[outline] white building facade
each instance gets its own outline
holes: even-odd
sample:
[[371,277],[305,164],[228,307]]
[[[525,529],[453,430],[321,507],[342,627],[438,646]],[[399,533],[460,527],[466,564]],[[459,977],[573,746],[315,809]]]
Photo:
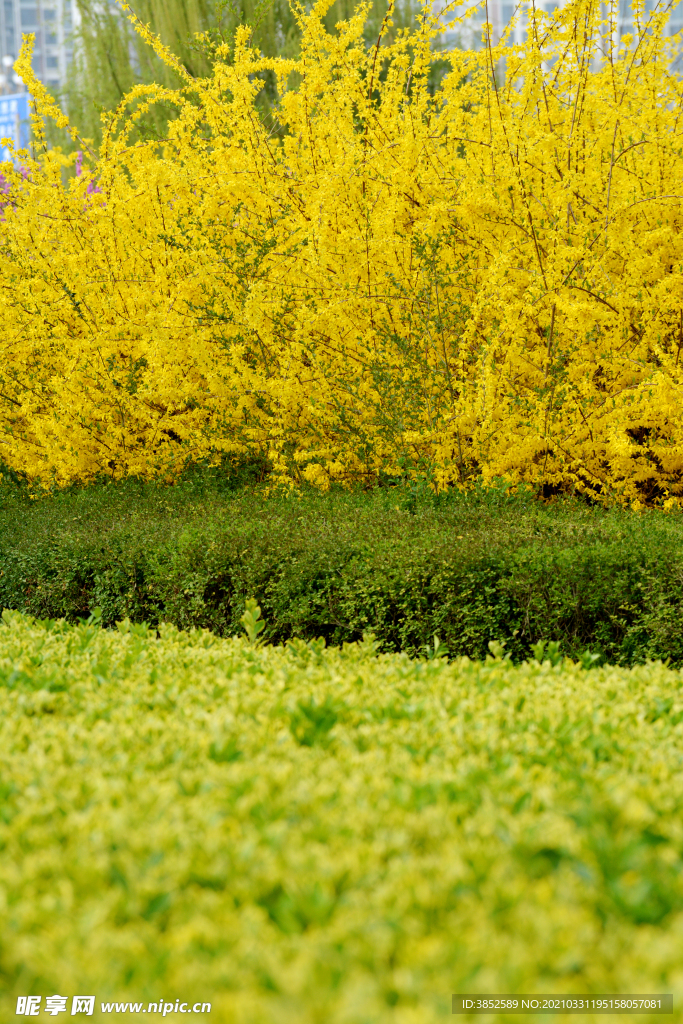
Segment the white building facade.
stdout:
[[67,69],[72,57],[71,39],[73,28],[73,18],[77,17],[76,0],[0,0],[0,35],[2,66],[0,77],[0,91],[5,93],[20,92],[26,87],[13,73],[12,66],[21,46],[22,35],[30,33],[35,35],[33,69],[39,79],[51,89],[59,90],[66,80]]
[[[498,40],[519,6],[522,12],[510,41],[514,44],[521,44],[524,40],[524,9],[531,6],[528,0],[524,0],[518,5],[507,0],[488,0],[488,18],[491,25],[494,41]],[[441,41],[444,49],[460,46],[469,49],[477,49],[481,44],[482,28],[486,17],[478,10],[475,15],[463,24],[445,32]],[[616,32],[618,38],[633,31],[633,19],[630,0],[618,0]],[[683,0],[673,7],[667,29],[668,35],[674,35],[683,30]],[[561,5],[557,0],[536,0],[536,9],[551,13]],[[474,3],[465,3],[457,10],[460,15],[475,5]],[[646,0],[645,5],[646,12],[653,9],[655,5],[654,0]]]

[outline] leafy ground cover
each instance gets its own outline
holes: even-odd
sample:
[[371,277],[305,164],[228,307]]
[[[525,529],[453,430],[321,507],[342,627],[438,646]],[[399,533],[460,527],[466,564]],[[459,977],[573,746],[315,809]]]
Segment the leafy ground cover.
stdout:
[[358,640],[371,628],[384,650],[421,655],[436,633],[452,656],[486,657],[490,640],[502,640],[516,663],[525,660],[539,640],[558,641],[563,653],[578,660],[587,649],[613,664],[629,665],[659,658],[683,666],[683,516],[679,512],[606,510],[573,499],[546,505],[528,493],[507,496],[498,490],[435,498],[394,486],[368,492],[302,492],[286,497],[267,493],[258,483],[197,472],[173,487],[134,483],[78,489],[32,501],[16,486],[0,486],[0,605],[38,616],[79,620],[99,606],[106,627],[128,616],[134,622],[172,622],[179,628],[207,628],[224,637],[238,634],[246,596],[255,595],[265,613],[267,641],[281,643],[294,636],[337,644]]
[[162,625],[159,637],[140,625],[102,631],[95,623],[40,622],[5,611],[0,629],[0,955],[2,1019],[13,1019],[17,995],[95,993],[98,1000],[209,999],[212,1020],[255,1022],[430,1022],[445,1019],[453,992],[683,992],[683,702],[680,672],[655,663],[629,669],[539,662],[411,660],[404,654],[377,655],[372,640],[335,650],[301,642],[275,648]]

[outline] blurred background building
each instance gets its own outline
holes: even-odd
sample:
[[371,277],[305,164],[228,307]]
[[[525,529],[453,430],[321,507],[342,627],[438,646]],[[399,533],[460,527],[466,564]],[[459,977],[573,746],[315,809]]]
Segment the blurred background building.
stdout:
[[[68,68],[72,58],[72,37],[75,0],[0,0],[0,138],[12,138],[16,148],[25,148],[29,142],[29,99],[23,82],[12,70],[21,46],[22,34],[35,34],[33,69],[36,75],[47,87],[59,94],[65,85]],[[9,159],[10,154],[6,147],[0,147],[0,160]]]
[[72,53],[72,35],[75,0],[0,0],[0,34],[2,67],[0,71],[0,92],[7,94],[24,90],[24,84],[12,73],[12,65],[19,52],[22,34],[33,33],[35,37],[33,68],[38,78],[51,89],[58,90],[64,85]]
[[[477,49],[481,44],[482,28],[486,18],[480,11],[464,25],[456,26],[445,32],[442,38],[443,49],[458,46],[468,49]],[[517,4],[506,0],[488,0],[489,20],[492,26],[494,41],[498,41],[504,29],[513,17]],[[626,34],[633,32],[633,17],[631,7],[631,0],[619,0],[618,6],[616,31],[619,38]],[[669,35],[675,35],[683,29],[683,2],[677,2],[672,10],[667,29]],[[536,0],[536,9],[551,13],[561,5],[557,0]],[[510,42],[517,44],[524,42],[524,18],[521,17]],[[466,3],[457,8],[459,15],[476,4]],[[652,0],[645,0],[645,12],[652,10],[655,4]],[[523,8],[530,7],[530,3],[526,0],[519,6]]]

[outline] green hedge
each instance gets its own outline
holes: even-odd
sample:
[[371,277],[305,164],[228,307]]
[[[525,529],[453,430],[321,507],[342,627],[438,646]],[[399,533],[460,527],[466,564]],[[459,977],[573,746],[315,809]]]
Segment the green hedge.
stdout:
[[573,500],[547,506],[526,495],[510,498],[497,491],[433,502],[391,487],[368,494],[270,496],[254,485],[234,491],[217,488],[214,478],[196,477],[172,488],[127,484],[93,488],[31,501],[12,485],[0,489],[0,605],[40,617],[78,619],[99,606],[105,626],[127,617],[154,625],[166,620],[181,628],[206,627],[220,635],[238,634],[246,597],[255,596],[264,612],[267,641],[320,637],[333,644],[356,640],[372,629],[384,649],[423,653],[436,633],[452,656],[486,657],[490,640],[502,640],[515,662],[525,660],[538,640],[559,641],[561,652],[576,659],[589,649],[611,663],[628,665],[658,658],[683,666],[683,516],[595,509]]
[[[169,1024],[447,1024],[452,993],[676,993],[680,993],[683,907],[683,691],[681,674],[661,666],[584,670],[577,665],[411,659],[401,655],[374,656],[372,643],[322,650],[317,642],[263,647],[163,625],[159,639],[139,624],[114,630],[41,622],[7,611],[0,620],[0,1021],[15,1022],[18,996],[94,993],[97,1008],[82,1024],[165,1021],[148,1003],[211,1002],[209,1017],[169,1015]],[[139,1011],[105,1016],[100,1007],[109,1000],[137,1002]],[[521,1018],[491,1013],[486,1022],[521,1024]],[[550,1013],[543,1021],[568,1024],[567,1017]],[[609,1024],[593,1013],[579,1024]],[[653,1012],[634,1024],[659,1021]]]

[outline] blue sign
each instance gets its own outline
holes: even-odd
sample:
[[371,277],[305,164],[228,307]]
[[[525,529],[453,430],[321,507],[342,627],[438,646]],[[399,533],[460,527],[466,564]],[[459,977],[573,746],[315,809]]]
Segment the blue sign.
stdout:
[[[30,134],[30,122],[29,101],[30,97],[28,93],[8,94],[0,96],[0,139],[8,138],[13,141],[16,150],[27,148],[29,144]],[[0,146],[0,161],[8,161],[12,159],[8,147]]]

